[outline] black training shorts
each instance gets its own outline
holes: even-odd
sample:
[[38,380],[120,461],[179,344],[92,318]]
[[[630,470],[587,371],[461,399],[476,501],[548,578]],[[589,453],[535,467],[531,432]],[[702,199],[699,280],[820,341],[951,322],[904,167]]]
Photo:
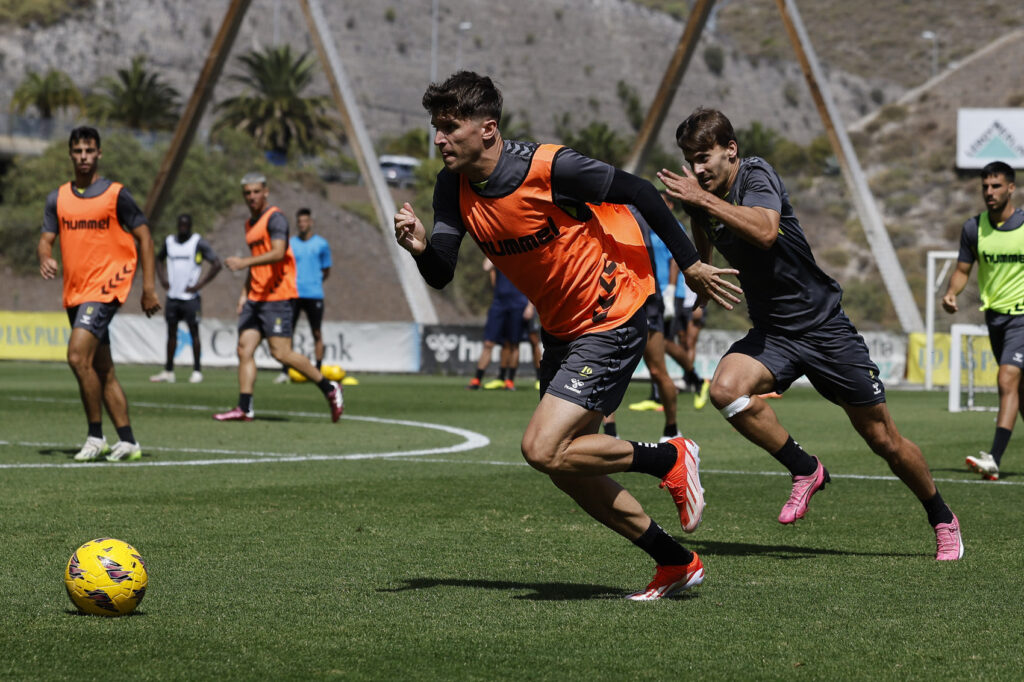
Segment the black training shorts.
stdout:
[[781,393],[802,375],[806,375],[817,391],[824,397],[834,403],[855,406],[869,406],[885,402],[885,388],[878,375],[878,367],[870,358],[866,343],[842,310],[818,328],[793,337],[769,333],[756,328],[731,346],[727,353],[740,353],[756,359],[770,371],[776,380],[774,390]]
[[559,340],[542,330],[543,353],[539,375],[541,395],[548,393],[589,410],[599,411],[606,415],[613,413],[621,402],[634,372],[642,357],[647,337],[647,320],[645,308],[641,307],[628,321],[616,329],[586,334],[570,341]]
[[291,338],[292,334],[292,305],[291,300],[277,301],[259,301],[247,300],[239,317],[238,328],[239,333],[247,329],[255,329],[261,332],[263,337],[276,337],[281,336]]
[[121,304],[116,300],[108,302],[84,302],[78,305],[66,309],[72,328],[81,328],[87,330],[99,339],[101,345],[110,345],[109,326]]

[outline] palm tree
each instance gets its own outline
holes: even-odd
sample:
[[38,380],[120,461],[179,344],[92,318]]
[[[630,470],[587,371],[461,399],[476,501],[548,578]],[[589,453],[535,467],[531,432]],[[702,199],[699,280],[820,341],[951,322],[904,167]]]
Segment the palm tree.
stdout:
[[52,119],[55,111],[67,107],[84,107],[84,101],[81,93],[66,73],[56,69],[52,69],[41,76],[36,72],[29,72],[13,93],[10,106],[13,113],[23,114],[30,108],[35,108],[41,118]]
[[303,96],[303,91],[313,82],[315,61],[308,53],[295,56],[288,45],[247,53],[237,57],[244,67],[244,73],[232,76],[230,80],[246,86],[248,92],[225,100],[216,106],[220,114],[214,126],[214,131],[230,128],[246,131],[266,150],[283,155],[294,149],[305,154],[316,153],[326,147],[337,147],[341,136],[339,124],[330,114],[331,100],[326,96]]
[[116,77],[105,77],[98,82],[104,92],[92,94],[89,99],[90,114],[102,120],[117,122],[134,129],[145,130],[172,129],[178,121],[180,94],[178,90],[164,81],[159,74],[146,68],[144,55],[133,57],[130,68],[119,69]]

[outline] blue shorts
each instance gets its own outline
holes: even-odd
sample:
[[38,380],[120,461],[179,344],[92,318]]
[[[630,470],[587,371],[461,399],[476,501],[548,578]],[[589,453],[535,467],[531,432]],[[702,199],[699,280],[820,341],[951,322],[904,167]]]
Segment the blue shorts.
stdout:
[[80,328],[87,330],[99,339],[101,345],[110,345],[109,326],[121,304],[118,300],[107,302],[84,302],[78,305],[65,309],[73,329]]
[[499,302],[495,302],[490,306],[484,331],[484,340],[499,344],[507,343],[518,344],[522,337],[523,321],[523,315],[526,305],[504,305]]
[[986,310],[986,319],[992,351],[999,365],[1011,365],[1024,370],[1024,315],[1008,315]]
[[832,403],[856,406],[869,406],[885,402],[884,386],[878,375],[878,367],[870,358],[866,343],[842,310],[819,327],[794,337],[770,333],[755,328],[729,348],[726,354],[739,353],[756,359],[771,372],[775,380],[775,391],[782,393],[801,375],[806,375],[816,390]]
[[541,396],[548,393],[589,410],[599,411],[606,415],[613,413],[621,403],[634,372],[642,357],[647,338],[646,310],[642,306],[628,321],[616,329],[586,334],[570,341],[560,340],[542,331],[543,353],[539,375]]

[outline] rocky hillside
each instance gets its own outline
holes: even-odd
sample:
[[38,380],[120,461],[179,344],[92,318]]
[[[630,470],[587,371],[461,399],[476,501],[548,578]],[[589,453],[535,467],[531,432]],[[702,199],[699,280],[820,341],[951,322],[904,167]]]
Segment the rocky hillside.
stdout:
[[[580,123],[596,117],[624,127],[627,123],[616,95],[616,83],[622,79],[634,87],[645,102],[651,99],[684,25],[676,18],[621,0],[520,0],[501,4],[480,0],[446,0],[440,4],[438,74],[442,77],[460,66],[490,73],[503,86],[508,110],[528,119],[537,135],[548,138],[554,131],[554,118],[568,112]],[[0,37],[0,106],[6,107],[10,94],[27,71],[61,67],[84,88],[141,54],[184,94],[190,92],[229,1],[189,2],[185,0],[97,0],[90,9],[78,10],[53,26],[7,29]],[[322,3],[338,48],[363,105],[363,113],[374,136],[393,135],[427,123],[419,101],[430,74],[431,0],[337,0]],[[700,104],[709,102],[730,112],[741,127],[756,119],[802,142],[813,133],[815,115],[809,99],[789,92],[802,81],[793,60],[750,60],[738,51],[726,51],[714,72],[703,55],[716,39],[704,38],[676,102],[674,118]],[[253,0],[231,54],[286,41],[300,51],[313,49],[298,4],[281,0]],[[836,71],[831,78],[842,110],[851,120],[876,107],[869,94],[876,89],[886,101],[903,89],[880,72],[865,79]],[[214,93],[217,100],[235,93],[234,87],[224,78]],[[457,27],[467,21],[473,27],[462,32]],[[230,61],[225,75],[236,71]]]
[[[955,107],[1021,105],[1020,40],[1012,41],[996,55],[975,64],[958,45],[955,71],[905,102],[899,99],[928,76],[929,54],[919,40],[921,23],[952,29],[959,20],[947,1],[883,3],[893,11],[873,12],[874,0],[858,4],[864,14],[853,16],[854,6],[824,0],[800,4],[847,125],[874,113],[874,119],[862,122],[856,141],[915,290],[922,296],[923,250],[930,247],[950,248],[962,219],[977,208],[973,181],[959,178],[952,169]],[[684,24],[672,16],[622,0],[518,0],[514,3],[486,3],[482,0],[444,0],[439,25],[438,73],[442,77],[460,65],[492,74],[504,89],[507,110],[529,121],[536,137],[551,139],[556,117],[568,112],[578,124],[597,119],[628,128],[615,86],[621,80],[633,86],[645,103],[651,99]],[[227,0],[198,3],[182,0],[98,1],[50,26],[6,29],[0,37],[0,106],[27,71],[61,67],[85,87],[141,53],[184,93],[189,93],[228,4]],[[770,0],[723,1],[683,81],[661,141],[670,150],[672,123],[701,103],[723,108],[741,129],[756,121],[802,144],[822,133],[798,66],[791,60]],[[418,101],[430,74],[430,0],[339,0],[323,3],[336,43],[357,91],[370,132],[377,140],[427,123]],[[394,275],[375,228],[340,206],[353,200],[352,191],[323,186],[274,187],[275,198],[290,214],[300,205],[311,204],[335,249],[336,267],[329,295],[338,301],[339,316],[351,319],[407,319],[408,311],[394,287]],[[880,309],[870,327],[894,322],[873,278],[872,265],[841,179],[813,174],[785,178],[819,259],[844,283],[850,302]],[[312,48],[297,5],[283,0],[254,0],[232,54],[285,41],[300,50]],[[967,21],[977,35],[995,38],[1011,30],[1021,6],[980,0]],[[34,280],[0,290],[0,308],[54,309],[56,299]],[[243,213],[236,211],[205,231],[228,255],[241,246],[234,230]],[[224,294],[209,292],[207,315],[231,317],[236,288],[224,286]],[[887,43],[869,47],[886,36],[904,36],[904,62],[893,61],[902,51]],[[225,77],[214,93],[219,100],[237,91]],[[445,319],[461,319],[453,307],[439,302]],[[950,67],[952,48],[947,48],[939,67]],[[472,28],[459,32],[461,22],[472,22]]]

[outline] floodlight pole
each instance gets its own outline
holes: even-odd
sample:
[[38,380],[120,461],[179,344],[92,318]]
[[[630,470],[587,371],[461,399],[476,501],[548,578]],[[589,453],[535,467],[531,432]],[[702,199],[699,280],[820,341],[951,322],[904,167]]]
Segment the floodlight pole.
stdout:
[[623,166],[624,170],[635,173],[640,169],[659,134],[668,110],[673,101],[679,85],[688,66],[715,0],[697,0],[689,16],[687,24],[666,70],[658,90],[638,134],[628,158]]
[[393,217],[396,212],[395,204],[380,169],[376,153],[361,115],[355,95],[347,78],[324,16],[319,0],[300,0],[300,4],[329,82],[334,100],[353,148],[359,168],[369,187],[370,195],[389,254],[399,277],[400,283],[415,321],[421,324],[436,324],[438,320],[436,310],[412,258],[397,243],[394,236]]
[[213,88],[219,77],[251,0],[232,0],[226,13],[220,29],[215,37],[204,65],[188,103],[179,121],[169,148],[148,194],[144,211],[151,228],[159,218],[186,155],[192,143],[199,122],[211,97]]
[[825,78],[799,14],[794,0],[775,0],[786,30],[804,74],[833,150],[842,169],[870,247],[904,333],[924,331],[924,324],[888,234],[853,147],[842,123]]

